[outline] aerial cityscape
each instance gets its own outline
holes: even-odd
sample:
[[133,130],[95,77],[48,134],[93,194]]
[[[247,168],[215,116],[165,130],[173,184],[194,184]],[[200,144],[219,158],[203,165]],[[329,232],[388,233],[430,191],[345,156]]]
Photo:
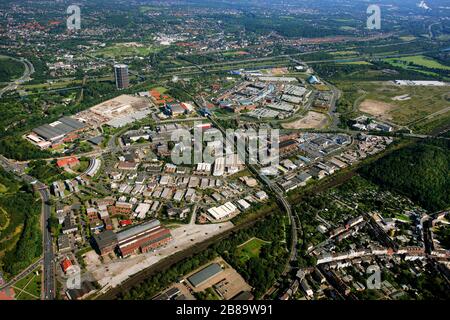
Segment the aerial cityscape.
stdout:
[[235,314],[272,314],[272,305],[262,305],[257,309],[248,308],[256,301],[311,300],[450,300],[450,2],[446,0],[317,0],[313,1],[283,0],[5,0],[0,2],[0,300],[154,300],[184,301],[180,314],[220,312],[215,310],[189,309],[190,301],[248,301],[240,309],[226,310]]

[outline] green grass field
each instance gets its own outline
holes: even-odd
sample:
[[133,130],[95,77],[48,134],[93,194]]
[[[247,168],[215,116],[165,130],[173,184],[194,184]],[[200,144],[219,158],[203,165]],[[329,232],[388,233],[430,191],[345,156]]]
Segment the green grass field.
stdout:
[[39,300],[41,293],[41,287],[42,283],[40,267],[36,269],[26,277],[15,283],[13,286],[16,293],[16,300]]
[[343,26],[338,28],[341,30],[346,31],[352,31],[356,30],[356,28],[349,26]]
[[437,39],[441,41],[446,41],[450,40],[450,35],[448,34],[444,34],[437,37]]
[[358,54],[358,52],[357,51],[353,51],[349,50],[350,51],[340,51],[330,52],[331,55],[336,56],[353,56]]
[[7,188],[7,187],[0,183],[0,193],[6,193],[8,189]]
[[416,39],[416,37],[412,36],[403,36],[399,38],[401,40],[407,42],[412,41]]
[[411,222],[411,219],[407,216],[403,214],[399,214],[395,216],[395,218],[409,223]]
[[[426,134],[439,134],[445,131],[450,129],[450,111],[429,119],[428,118],[413,125],[411,129],[412,129],[416,132]],[[450,133],[447,133],[447,137],[450,137]]]
[[139,10],[142,13],[146,13],[150,11],[160,10],[160,8],[159,7],[147,6],[141,6],[140,5]]
[[237,248],[238,252],[238,256],[239,256],[241,261],[246,261],[252,258],[256,258],[259,257],[260,251],[263,246],[269,243],[265,241],[258,238],[253,238],[241,245]]
[[120,43],[116,43],[116,44],[97,50],[92,53],[95,56],[102,56],[108,58],[114,58],[136,56],[140,56],[144,57],[161,50],[160,46],[150,45],[144,45],[140,46],[140,44],[136,46]]
[[338,65],[372,65],[372,63],[365,61],[352,61],[350,62],[346,62],[338,63]]
[[167,88],[163,87],[154,87],[156,88],[152,88],[152,90],[155,90],[161,94],[165,94],[168,90]]
[[409,63],[431,69],[450,70],[450,67],[442,64],[435,60],[421,55],[416,56],[412,56],[397,58],[390,58],[383,60],[394,66],[409,69],[415,69],[415,67],[409,65]]

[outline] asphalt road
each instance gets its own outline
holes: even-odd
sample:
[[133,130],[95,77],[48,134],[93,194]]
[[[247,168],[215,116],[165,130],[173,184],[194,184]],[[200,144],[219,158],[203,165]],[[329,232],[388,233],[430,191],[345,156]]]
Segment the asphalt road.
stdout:
[[53,249],[52,238],[48,227],[47,222],[51,214],[51,206],[46,203],[50,198],[49,192],[47,187],[44,188],[39,190],[43,203],[42,213],[43,225],[43,242],[44,256],[43,260],[44,270],[44,283],[43,290],[44,300],[53,300],[55,297],[55,273],[54,254]]
[[42,262],[42,258],[33,264],[29,266],[19,274],[6,283],[4,285],[0,286],[0,290],[4,290],[3,289],[13,285],[17,282],[21,280],[27,276],[35,270]]

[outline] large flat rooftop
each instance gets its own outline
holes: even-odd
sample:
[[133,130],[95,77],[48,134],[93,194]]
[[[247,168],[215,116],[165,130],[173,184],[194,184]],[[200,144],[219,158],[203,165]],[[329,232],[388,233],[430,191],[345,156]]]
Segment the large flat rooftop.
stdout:
[[188,281],[195,287],[199,286],[200,285],[223,270],[221,266],[217,263],[213,263],[188,278]]
[[82,129],[87,126],[79,121],[69,117],[64,117],[52,123],[43,125],[33,129],[34,133],[47,140],[53,140],[64,136],[72,132],[77,131]]

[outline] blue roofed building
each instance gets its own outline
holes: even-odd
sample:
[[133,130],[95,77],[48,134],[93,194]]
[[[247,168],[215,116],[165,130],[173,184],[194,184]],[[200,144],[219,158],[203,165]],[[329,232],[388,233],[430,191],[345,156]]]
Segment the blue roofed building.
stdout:
[[312,75],[307,79],[307,81],[308,83],[314,85],[314,84],[318,84],[321,83],[319,79],[316,76]]

